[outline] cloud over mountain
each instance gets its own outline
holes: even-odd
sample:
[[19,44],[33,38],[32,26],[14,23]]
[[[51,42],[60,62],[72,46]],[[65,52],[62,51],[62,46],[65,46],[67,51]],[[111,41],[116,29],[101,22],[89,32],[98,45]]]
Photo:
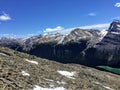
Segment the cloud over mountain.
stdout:
[[108,28],[110,24],[108,23],[105,23],[101,24],[96,24],[94,25],[82,26],[78,28],[85,29],[97,29],[101,30],[106,29]]
[[59,26],[58,26],[55,28],[48,28],[43,32],[46,33],[56,33],[59,32],[57,33],[67,34],[71,32],[73,30],[77,28],[84,29],[90,29],[103,30],[107,30],[110,24],[111,23],[101,23],[103,24],[99,24],[89,25],[83,26],[70,28],[66,28]]
[[60,26],[58,26],[54,28],[48,28],[43,32],[47,33],[60,31],[65,29],[64,28]]

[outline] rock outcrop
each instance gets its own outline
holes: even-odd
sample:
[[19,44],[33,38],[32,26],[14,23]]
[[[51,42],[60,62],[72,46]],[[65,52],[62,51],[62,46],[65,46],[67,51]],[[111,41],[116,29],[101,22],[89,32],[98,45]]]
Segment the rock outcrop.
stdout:
[[111,24],[108,31],[111,32],[120,32],[120,21],[118,20],[114,20]]
[[[114,67],[120,67],[120,55],[119,57],[120,51],[120,31],[119,33],[120,29],[120,21],[113,21],[112,24],[111,24],[107,34],[106,35],[101,41],[102,42],[97,43],[93,48],[89,48],[86,52],[87,53],[85,57],[88,62],[89,62],[90,59],[93,63],[91,63],[91,64],[95,63],[93,64],[100,65],[106,65]],[[93,54],[90,54],[91,53]]]

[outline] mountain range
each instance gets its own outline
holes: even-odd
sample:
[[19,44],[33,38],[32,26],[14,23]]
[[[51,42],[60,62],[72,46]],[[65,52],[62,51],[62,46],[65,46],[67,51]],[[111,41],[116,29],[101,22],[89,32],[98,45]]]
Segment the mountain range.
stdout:
[[52,34],[38,35],[27,38],[15,39],[5,38],[1,38],[0,41],[0,46],[4,46],[15,50],[27,53],[33,55],[51,60],[60,62],[65,63],[70,63],[81,64],[94,67],[101,65],[105,65],[115,67],[120,67],[120,58],[119,54],[120,50],[120,21],[116,20],[114,21],[113,21],[108,29],[109,30],[101,30],[83,29],[77,28],[71,31],[69,34],[65,35],[60,33]]

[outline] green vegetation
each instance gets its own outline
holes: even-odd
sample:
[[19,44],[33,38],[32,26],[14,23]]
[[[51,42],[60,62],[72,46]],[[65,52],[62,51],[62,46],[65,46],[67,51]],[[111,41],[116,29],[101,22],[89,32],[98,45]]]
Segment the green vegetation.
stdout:
[[107,66],[97,66],[97,68],[105,70],[113,73],[118,74],[120,75],[120,68],[114,68]]

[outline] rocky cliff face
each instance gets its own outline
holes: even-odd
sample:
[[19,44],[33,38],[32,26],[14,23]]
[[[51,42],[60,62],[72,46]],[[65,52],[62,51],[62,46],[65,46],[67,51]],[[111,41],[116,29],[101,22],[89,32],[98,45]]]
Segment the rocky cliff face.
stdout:
[[[82,52],[86,49],[90,47],[91,47],[97,43],[101,41],[102,38],[106,35],[107,31],[90,30],[74,29],[76,30],[74,30],[69,34],[65,36],[60,34],[54,35],[47,36],[49,35],[47,35],[40,39],[37,39],[40,41],[36,43],[35,42],[32,48],[28,51],[27,52],[33,55],[34,55],[45,58],[57,61],[64,63],[74,63],[85,64],[81,59],[80,61],[81,53]],[[43,43],[43,39],[45,40]]]
[[[111,24],[107,34],[106,35],[102,40],[102,41],[96,44],[94,48],[90,48],[85,52],[87,53],[85,58],[87,58],[85,59],[89,62],[90,59],[94,64],[99,65],[99,64],[102,65],[109,65],[115,67],[120,67],[120,55],[119,57],[120,49],[120,31],[119,33],[120,29],[120,21],[113,21]],[[90,54],[91,53],[93,54]]]
[[120,30],[120,21],[118,20],[114,20],[111,24],[108,31],[111,32],[118,32],[119,34]]
[[106,72],[97,70],[95,69],[80,65],[72,64],[63,64],[52,61],[45,59],[40,58],[23,53],[18,52],[4,47],[0,47],[0,90],[119,90],[120,86],[120,76]]
[[107,49],[110,50],[117,48],[120,48],[120,21],[113,21],[110,26],[109,30],[107,31],[109,31],[100,43],[97,44],[97,47],[100,47],[98,46],[105,48],[107,51]]

